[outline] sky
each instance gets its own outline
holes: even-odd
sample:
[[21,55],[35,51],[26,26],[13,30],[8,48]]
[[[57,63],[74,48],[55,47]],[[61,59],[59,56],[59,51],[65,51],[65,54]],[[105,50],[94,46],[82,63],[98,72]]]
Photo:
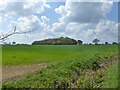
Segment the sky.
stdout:
[[8,37],[5,42],[13,42],[13,41],[17,43],[31,44],[33,41],[37,41],[50,38],[69,37],[78,40],[82,40],[84,44],[85,43],[92,43],[92,41],[96,38],[100,40],[100,43],[108,42],[112,43],[113,42],[117,42],[118,40],[118,2],[114,2],[110,1],[104,2],[107,0],[103,0],[103,2],[74,2],[71,0],[67,0],[64,2],[48,2],[44,0],[35,0],[28,2],[13,2],[9,0],[2,1],[0,0],[0,14],[1,12],[0,19],[0,36],[11,33],[14,29],[15,25],[16,27],[17,32],[23,32],[31,30],[37,28],[36,30],[30,33],[24,34],[18,34]]

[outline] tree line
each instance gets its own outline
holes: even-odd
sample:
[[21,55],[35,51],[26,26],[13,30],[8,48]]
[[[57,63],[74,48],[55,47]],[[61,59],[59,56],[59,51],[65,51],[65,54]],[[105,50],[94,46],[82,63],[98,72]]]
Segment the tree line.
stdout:
[[72,39],[68,37],[59,37],[61,38],[48,39],[43,40],[39,41],[35,41],[31,44],[34,45],[76,45],[78,43],[82,44],[82,41],[80,40],[76,41],[75,39]]
[[[83,41],[82,40],[78,40],[72,39],[68,37],[59,37],[61,38],[47,39],[39,41],[35,41],[31,44],[34,45],[82,45],[83,43]],[[96,39],[95,38],[92,42],[92,43],[86,44],[83,45],[93,45],[91,44],[94,43],[95,45],[99,45],[100,40]],[[112,44],[119,44],[117,42],[113,42]],[[103,44],[111,44],[107,42],[106,42]]]
[[[79,45],[83,44],[83,41],[82,40],[78,40],[72,39],[68,37],[63,38],[65,37],[61,37],[59,38],[51,39],[47,39],[39,41],[35,41],[31,44],[34,45],[77,45],[75,44]],[[16,42],[9,43],[5,42],[4,41],[9,37],[15,34],[23,34],[32,32],[38,29],[40,26],[36,27],[37,28],[26,30],[28,31],[21,32],[17,32],[16,25],[14,29],[15,30],[10,30],[9,33],[4,34],[0,35],[0,42],[4,44],[0,44],[1,45],[28,45],[26,44],[16,44]],[[99,44],[97,43],[101,41],[97,39],[94,39],[91,44],[90,42],[89,44],[90,46],[93,42],[96,46],[97,45]],[[120,44],[120,41],[119,43],[115,42],[111,43],[113,44]],[[106,42],[104,43],[107,44],[111,44],[107,42]],[[84,45],[86,45],[85,43]]]

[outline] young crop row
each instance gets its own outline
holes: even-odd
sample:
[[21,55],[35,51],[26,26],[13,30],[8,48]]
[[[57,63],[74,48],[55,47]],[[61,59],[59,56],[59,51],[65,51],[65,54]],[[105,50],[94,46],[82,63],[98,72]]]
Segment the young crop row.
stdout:
[[104,80],[103,79],[104,71],[100,65],[102,64],[106,64],[106,63],[111,61],[117,53],[113,52],[107,52],[109,53],[96,54],[92,54],[85,57],[83,57],[81,56],[71,60],[60,62],[58,64],[49,66],[46,68],[45,68],[34,74],[26,76],[26,78],[15,80],[9,82],[3,83],[2,87],[5,88],[96,88],[101,87],[102,84]]

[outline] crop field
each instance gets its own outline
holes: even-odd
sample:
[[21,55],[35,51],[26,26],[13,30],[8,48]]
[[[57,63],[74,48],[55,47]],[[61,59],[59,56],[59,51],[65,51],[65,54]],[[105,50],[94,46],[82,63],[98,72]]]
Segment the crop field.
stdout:
[[80,46],[76,45],[53,45],[55,46],[49,45],[42,45],[25,46],[20,45],[20,46],[18,45],[14,46],[10,45],[12,46],[7,45],[9,46],[3,46],[2,49],[2,62],[3,66],[6,65],[19,65],[19,64],[23,65],[28,64],[43,63],[43,62],[45,63],[58,62],[70,60],[74,59],[78,57],[86,56],[92,54],[100,54],[113,52],[117,52],[117,48],[118,49],[117,45],[84,45]]
[[[27,74],[24,78],[20,78],[16,80],[12,80],[8,82],[3,82],[3,88],[98,88],[102,87],[105,88],[109,88],[109,83],[111,84],[113,88],[119,87],[118,86],[117,65],[118,45],[17,45],[9,46],[6,45],[2,47],[2,63],[3,67],[5,66],[9,66],[9,67],[13,66],[22,65],[31,65],[41,63],[46,63],[48,64],[52,63],[56,63],[53,65],[51,65],[38,71],[35,73],[28,75]],[[113,83],[110,81],[106,81],[107,77],[108,79],[112,78],[113,75],[112,70],[114,70],[114,78],[112,79]]]

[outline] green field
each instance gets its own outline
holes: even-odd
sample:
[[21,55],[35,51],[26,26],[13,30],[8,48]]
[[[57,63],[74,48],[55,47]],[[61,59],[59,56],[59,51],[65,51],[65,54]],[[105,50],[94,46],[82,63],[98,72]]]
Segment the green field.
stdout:
[[[70,45],[50,45],[38,46],[34,45],[32,46],[3,46],[2,53],[3,60],[2,62],[3,66],[6,65],[23,65],[28,64],[43,63],[57,63],[57,64],[44,68],[38,72],[27,76],[24,78],[16,80],[11,80],[13,81],[3,83],[3,88],[101,88],[99,87],[109,88],[106,83],[110,83],[113,88],[117,88],[118,86],[118,82],[116,78],[117,76],[117,64],[111,66],[105,71],[98,65],[102,64],[107,65],[108,62],[112,62],[113,59],[117,59],[115,57],[117,56],[118,52],[118,45]],[[112,70],[114,70],[114,78],[112,79],[113,83],[109,80],[108,81],[106,80],[112,78],[113,75]],[[110,74],[109,78],[108,74]]]
[[105,78],[102,88],[114,88],[118,87],[118,62],[116,62],[113,66],[109,68],[106,72]]
[[78,57],[85,56],[92,54],[99,54],[113,52],[117,52],[117,47],[118,49],[117,45],[80,45],[82,46],[74,45],[47,45],[43,46],[45,45],[39,46],[40,45],[36,46],[38,45],[30,46],[21,46],[23,45],[18,46],[14,46],[10,45],[12,46],[3,46],[2,49],[2,64],[5,65],[17,65],[22,64],[20,65],[27,64],[43,63],[44,61],[44,63],[59,62],[69,60],[70,60],[74,59]]

